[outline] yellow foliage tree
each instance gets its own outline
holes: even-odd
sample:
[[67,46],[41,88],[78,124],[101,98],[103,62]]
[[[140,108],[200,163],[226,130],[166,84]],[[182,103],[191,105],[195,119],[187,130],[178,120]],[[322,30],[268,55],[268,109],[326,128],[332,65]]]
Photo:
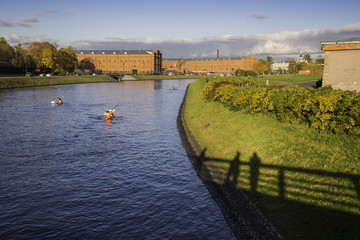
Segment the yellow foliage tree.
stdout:
[[180,58],[177,62],[177,64],[179,68],[180,71],[182,71],[182,67],[186,64],[186,60],[184,58]]
[[268,62],[265,62],[265,61],[261,59],[262,60],[260,60],[256,63],[253,65],[253,71],[258,75],[262,74],[268,71],[269,71],[269,66]]
[[42,59],[41,61],[44,66],[48,68],[53,68],[57,62],[58,54],[58,50],[57,52],[56,46],[53,45],[48,42],[44,42],[43,44],[42,42]]

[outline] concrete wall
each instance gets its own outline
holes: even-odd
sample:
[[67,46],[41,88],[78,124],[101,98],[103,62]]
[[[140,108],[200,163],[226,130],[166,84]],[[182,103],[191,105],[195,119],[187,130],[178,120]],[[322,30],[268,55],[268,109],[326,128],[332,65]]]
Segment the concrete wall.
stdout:
[[334,89],[348,90],[352,91],[355,90],[360,92],[360,50],[354,49],[356,50],[339,50],[335,48],[327,51],[326,47],[322,49],[325,50],[325,62],[323,78],[323,86],[331,85]]

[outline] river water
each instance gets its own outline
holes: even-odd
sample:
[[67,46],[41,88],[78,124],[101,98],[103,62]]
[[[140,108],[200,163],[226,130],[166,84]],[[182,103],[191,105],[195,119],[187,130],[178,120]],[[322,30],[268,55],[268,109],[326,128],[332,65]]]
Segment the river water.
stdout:
[[[176,124],[176,118],[188,84],[194,80],[166,80],[162,81],[152,81],[101,83],[49,86],[43,87],[0,90],[0,239],[235,239],[220,210],[195,172],[182,146]],[[104,120],[103,111],[117,106],[114,119],[109,122]],[[60,105],[50,104],[57,97],[62,97],[64,103]]]

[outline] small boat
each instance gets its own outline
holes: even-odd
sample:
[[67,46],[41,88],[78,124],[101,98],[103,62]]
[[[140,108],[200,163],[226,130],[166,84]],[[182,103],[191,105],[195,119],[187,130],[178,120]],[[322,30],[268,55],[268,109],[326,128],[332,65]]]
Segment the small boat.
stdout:
[[55,103],[59,105],[63,103],[62,99],[61,98],[57,98],[56,100],[50,102],[53,104],[55,104]]

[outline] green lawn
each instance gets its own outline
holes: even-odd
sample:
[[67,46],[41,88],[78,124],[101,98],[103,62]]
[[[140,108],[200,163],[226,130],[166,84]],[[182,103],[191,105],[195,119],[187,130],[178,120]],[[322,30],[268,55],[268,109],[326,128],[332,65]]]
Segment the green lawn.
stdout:
[[267,75],[259,78],[255,77],[253,78],[259,80],[260,85],[261,84],[265,84],[266,82],[266,80],[268,80],[270,85],[272,85],[282,83],[300,83],[312,81],[316,81],[322,78],[322,75]]
[[187,97],[185,117],[192,132],[206,150],[207,154],[212,157],[214,162],[224,169],[236,183],[238,188],[245,192],[248,196],[274,225],[286,239],[360,239],[360,138],[356,136],[338,135],[327,132],[319,132],[304,125],[278,121],[274,117],[262,114],[252,115],[240,111],[236,112],[230,111],[220,103],[204,101],[200,94],[205,82],[203,78],[190,85]]
[[0,88],[12,88],[19,87],[40,86],[49,85],[68,84],[80,83],[103,82],[117,81],[116,80],[106,75],[99,75],[95,76],[89,75],[85,75],[81,76],[69,76],[37,77],[0,77]]

